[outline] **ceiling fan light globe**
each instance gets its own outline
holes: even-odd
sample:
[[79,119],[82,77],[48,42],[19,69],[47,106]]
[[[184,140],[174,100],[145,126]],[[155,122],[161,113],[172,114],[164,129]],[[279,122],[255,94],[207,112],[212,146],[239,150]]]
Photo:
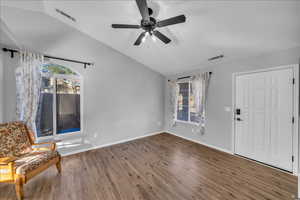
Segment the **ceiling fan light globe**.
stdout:
[[156,38],[153,34],[151,37],[154,42],[156,42]]
[[142,43],[144,43],[146,39],[146,34],[144,38],[143,36]]

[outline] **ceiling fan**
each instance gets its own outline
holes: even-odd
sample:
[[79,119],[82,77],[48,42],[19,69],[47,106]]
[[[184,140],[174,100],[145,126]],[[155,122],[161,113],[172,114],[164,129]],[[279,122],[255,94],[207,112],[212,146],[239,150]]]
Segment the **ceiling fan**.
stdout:
[[135,42],[134,45],[139,45],[143,42],[144,42],[147,36],[150,35],[155,41],[155,37],[159,38],[160,40],[166,44],[167,44],[172,41],[166,36],[157,30],[155,29],[163,27],[180,23],[185,23],[186,19],[185,15],[181,15],[163,20],[159,21],[156,21],[156,19],[150,16],[154,13],[152,9],[148,7],[147,2],[146,0],[136,0],[137,5],[141,14],[142,18],[140,25],[118,24],[112,24],[112,28],[134,29],[140,29],[140,28],[144,30],[139,36]]

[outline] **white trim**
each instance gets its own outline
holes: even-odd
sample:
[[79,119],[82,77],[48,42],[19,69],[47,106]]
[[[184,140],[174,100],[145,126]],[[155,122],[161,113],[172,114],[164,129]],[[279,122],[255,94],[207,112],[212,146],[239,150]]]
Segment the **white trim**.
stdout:
[[298,67],[298,64],[293,64],[289,65],[285,65],[279,66],[268,68],[256,70],[247,71],[243,72],[238,72],[232,73],[237,76],[239,75],[243,75],[255,73],[266,72],[272,71],[276,71],[278,70],[291,68]]
[[293,68],[295,82],[294,87],[294,114],[293,112],[294,119],[295,123],[294,121],[293,138],[293,154],[294,158],[293,167],[293,173],[296,177],[298,175],[299,169],[299,127],[299,65],[294,64],[296,65],[291,65],[292,69]]
[[298,146],[299,130],[298,125],[299,127],[299,91],[299,65],[297,64],[294,64],[290,65],[286,65],[269,68],[251,71],[245,72],[241,72],[233,73],[232,76],[232,151],[235,155],[235,118],[234,120],[235,114],[234,114],[236,105],[235,107],[236,83],[236,77],[240,75],[244,75],[248,74],[264,72],[273,71],[284,69],[289,69],[289,68],[293,69],[294,76],[295,80],[294,89],[293,93],[294,99],[293,101],[294,105],[293,113],[295,122],[294,121],[293,138],[293,154],[294,158],[293,167],[293,175],[298,176],[298,159],[299,151]]
[[175,122],[187,124],[198,126],[199,126],[199,124],[194,122],[189,121],[177,120],[176,118]]
[[181,138],[189,141],[203,145],[213,149],[221,151],[232,155],[233,154],[232,151],[219,147],[212,145],[196,140],[180,135],[170,131],[166,131],[164,132]]
[[62,153],[63,158],[65,156],[67,156],[83,152],[97,149],[106,147],[118,144],[129,142],[135,140],[140,139],[151,136],[157,135],[165,132],[163,131],[157,131],[159,132],[154,132],[144,135],[128,139],[121,140],[114,142],[100,145],[91,147],[90,148],[82,149],[75,151],[63,154]]
[[236,91],[235,86],[236,88],[235,84],[236,86],[235,81],[236,83],[235,73],[233,73],[232,76],[232,110],[231,108],[232,116],[231,120],[232,126],[232,136],[231,141],[232,139],[231,147],[232,145],[231,150],[233,153],[234,155],[235,151],[235,107],[236,109],[235,101],[235,97]]

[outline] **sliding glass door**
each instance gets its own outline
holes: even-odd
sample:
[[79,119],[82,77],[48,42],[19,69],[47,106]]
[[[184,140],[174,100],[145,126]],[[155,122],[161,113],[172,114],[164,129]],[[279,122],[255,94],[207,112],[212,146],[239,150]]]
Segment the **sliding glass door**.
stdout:
[[[73,72],[71,74],[68,70],[67,73],[59,74],[47,73],[43,75],[42,80],[41,94],[37,118],[36,120],[37,128],[37,138],[43,138],[60,137],[73,134],[77,134],[81,132],[81,78]],[[60,71],[53,67],[53,63],[51,66],[52,71],[58,72],[56,71],[62,72],[61,67],[66,71],[62,66],[58,66]]]
[[56,78],[56,110],[57,130],[57,134],[63,134],[72,132],[76,132],[80,131],[81,126],[80,121],[81,117],[80,116],[80,81],[75,79],[60,78]]

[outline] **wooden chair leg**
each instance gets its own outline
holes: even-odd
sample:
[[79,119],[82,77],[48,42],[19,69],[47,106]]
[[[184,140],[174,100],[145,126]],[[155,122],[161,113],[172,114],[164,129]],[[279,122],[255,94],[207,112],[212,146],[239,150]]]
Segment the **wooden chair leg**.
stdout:
[[58,159],[60,160],[56,163],[56,167],[59,174],[61,174],[62,169],[61,166],[61,158]]
[[24,196],[23,186],[23,182],[22,178],[17,178],[15,182],[15,188],[18,199],[19,200],[23,200]]

